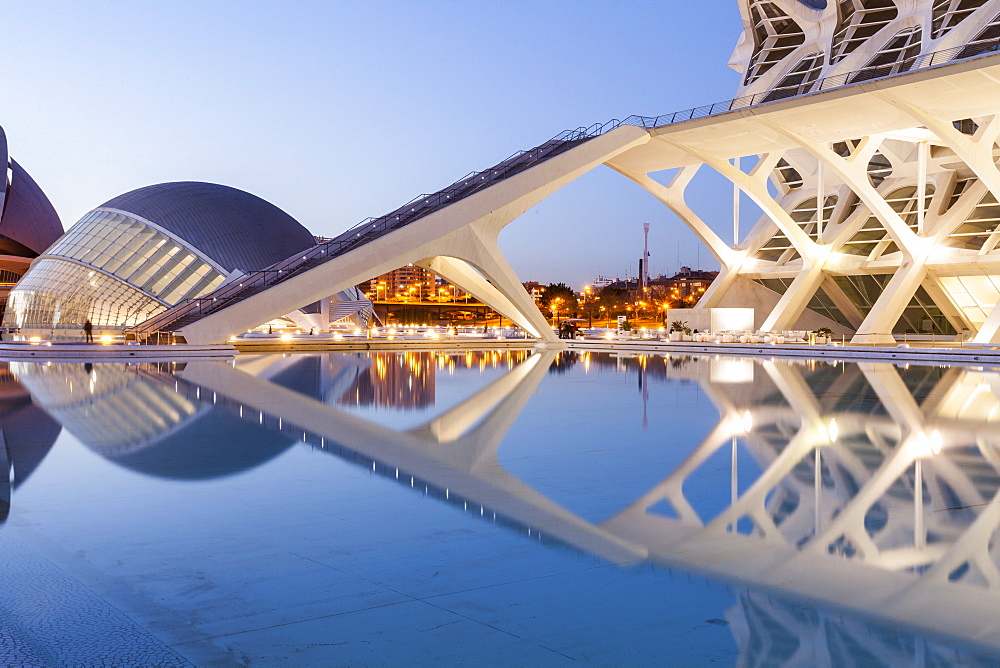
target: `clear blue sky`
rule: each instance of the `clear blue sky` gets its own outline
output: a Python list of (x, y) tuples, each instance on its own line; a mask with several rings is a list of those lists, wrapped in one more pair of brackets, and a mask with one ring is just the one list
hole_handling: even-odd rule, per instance
[[(437, 191), (468, 172), (488, 167), (520, 149), (532, 147), (565, 129), (634, 114), (655, 115), (732, 97), (739, 76), (725, 66), (741, 29), (736, 0), (587, 1), (505, 0), (424, 1), (180, 0), (33, 0), (5, 3), (2, 24), (5, 59), (0, 114), (11, 152), (45, 189), (67, 227), (108, 198), (138, 187), (163, 181), (198, 180), (222, 183), (250, 191), (286, 210), (316, 234), (334, 235), (366, 217), (386, 213), (421, 193)], [(680, 263), (715, 268), (710, 255), (668, 210), (626, 179), (603, 167), (574, 182), (507, 227), (500, 243), (522, 280), (563, 281), (579, 287), (599, 273), (622, 276), (641, 254), (642, 222), (651, 222), (652, 271), (672, 274)], [(694, 202), (718, 230), (729, 229), (731, 187), (711, 178)]]

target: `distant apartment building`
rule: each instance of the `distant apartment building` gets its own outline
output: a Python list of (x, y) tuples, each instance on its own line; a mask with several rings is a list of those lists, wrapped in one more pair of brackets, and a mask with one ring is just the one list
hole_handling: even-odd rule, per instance
[(338, 403), (345, 406), (367, 406), (391, 408), (405, 410), (414, 410), (433, 405), (435, 398), (435, 373), (434, 360), (432, 356), (409, 352), (402, 355), (383, 353), (374, 353), (370, 356), (371, 364), (365, 372), (360, 373), (350, 388), (339, 398)]
[(532, 297), (537, 305), (545, 292), (545, 285), (534, 281), (523, 282), (522, 284), (527, 292), (532, 296)]
[(421, 267), (413, 265), (407, 265), (378, 276), (360, 285), (359, 288), (373, 301), (447, 301), (465, 296), (465, 292), (458, 289), (450, 283)]
[(659, 285), (665, 287), (669, 297), (686, 301), (697, 301), (712, 283), (719, 273), (718, 271), (693, 270), (689, 267), (683, 265), (678, 273), (669, 278), (662, 276), (650, 280), (650, 287)]
[[(719, 273), (718, 271), (709, 271), (692, 269), (687, 266), (682, 266), (678, 272), (672, 276), (661, 275), (650, 279), (649, 284), (646, 289), (652, 299), (664, 299), (671, 302), (682, 301), (692, 304), (698, 301), (707, 290)], [(624, 290), (638, 298), (641, 288), (638, 278), (617, 279), (607, 282), (603, 287), (610, 287), (616, 289)]]

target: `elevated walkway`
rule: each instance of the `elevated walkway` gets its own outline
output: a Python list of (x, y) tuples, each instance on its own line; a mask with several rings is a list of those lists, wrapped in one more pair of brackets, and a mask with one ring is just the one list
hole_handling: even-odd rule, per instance
[[(877, 132), (888, 133), (914, 127), (912, 107), (916, 104), (936, 118), (950, 120), (996, 112), (1000, 95), (1000, 42), (966, 46), (820, 80), (781, 99), (769, 92), (655, 117), (635, 116), (565, 132), (528, 151), (519, 152), (487, 170), (472, 173), (436, 193), (424, 195), (379, 218), (368, 219), (327, 242), (234, 281), (205, 296), (179, 304), (128, 331), (140, 341), (155, 340), (158, 333), (170, 333), (189, 343), (218, 343), (273, 318), (410, 262), (442, 276), (542, 340), (555, 338), (499, 250), (496, 237), (504, 226), (565, 184), (603, 163), (637, 182), (676, 211), (678, 205), (647, 175), (654, 171), (709, 164), (754, 197), (759, 186), (750, 175), (727, 171), (727, 159), (749, 155), (775, 154), (809, 142), (830, 142)], [(724, 265), (738, 263), (737, 252), (726, 245), (702, 222), (680, 214)]]
[(354, 249), (382, 238), (412, 223), (543, 162), (559, 155), (604, 132), (605, 126), (595, 126), (565, 132), (528, 151), (520, 151), (494, 166), (481, 172), (473, 172), (447, 187), (433, 194), (422, 195), (380, 218), (369, 218), (339, 235), (303, 252), (220, 288), (204, 297), (184, 302), (131, 329), (140, 339), (153, 332), (177, 332), (194, 322), (278, 284), (285, 282), (315, 267), (340, 257)]

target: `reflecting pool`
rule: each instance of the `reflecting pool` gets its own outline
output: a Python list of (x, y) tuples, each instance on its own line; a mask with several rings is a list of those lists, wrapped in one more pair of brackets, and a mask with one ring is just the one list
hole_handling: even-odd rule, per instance
[(1000, 371), (981, 368), (518, 350), (238, 356), (235, 361), (149, 364), (0, 363), (0, 534), (0, 663), (7, 665), (451, 665), (648, 664), (837, 665), (995, 665), (1000, 656)]

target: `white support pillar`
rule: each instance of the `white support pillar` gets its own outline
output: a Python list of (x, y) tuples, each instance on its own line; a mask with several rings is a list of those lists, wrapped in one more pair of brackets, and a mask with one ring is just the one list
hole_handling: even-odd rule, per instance
[(644, 174), (628, 170), (609, 162), (608, 166), (625, 176), (640, 186), (669, 208), (681, 221), (685, 223), (714, 256), (723, 267), (732, 267), (742, 260), (743, 254), (730, 247), (690, 208), (685, 199), (685, 192), (701, 165), (691, 165), (680, 168), (667, 187)]
[(457, 287), (471, 295), (476, 299), (528, 331), (534, 336), (541, 338), (540, 333), (543, 329), (537, 327), (521, 314), (512, 302), (464, 260), (440, 256), (414, 262), (414, 266), (420, 266), (440, 276)]
[(524, 329), (534, 337), (552, 343), (559, 342), (532, 298), (523, 287), (513, 270), (506, 262), (494, 240), (484, 240), (474, 229), (473, 225), (459, 232), (458, 236), (465, 237), (463, 258), (440, 256), (414, 261), (415, 265), (420, 266), (444, 278)]
[[(740, 188), (738, 184), (733, 181), (733, 249), (738, 248), (740, 241), (739, 231), (740, 213)], [(742, 171), (740, 167), (740, 156), (733, 158), (733, 166), (736, 171)]]
[[(769, 193), (767, 186), (768, 175), (780, 159), (780, 153), (767, 154), (757, 163), (750, 174), (746, 174), (729, 163), (677, 142), (669, 142), (707, 164), (734, 183), (735, 188), (744, 192), (760, 206), (786, 236), (802, 257), (804, 270), (765, 320), (761, 328), (767, 331), (788, 327), (798, 319), (823, 279), (823, 268), (829, 249), (814, 242)], [(724, 295), (720, 288), (712, 292), (720, 297)]]
[(933, 133), (940, 142), (955, 152), (958, 157), (973, 171), (978, 179), (983, 182), (994, 196), (1000, 202), (1000, 173), (993, 159), (993, 147), (1000, 135), (1000, 121), (995, 114), (979, 128), (974, 136), (965, 135), (952, 125), (953, 119), (943, 119), (924, 109), (919, 108), (894, 96), (889, 91), (880, 91), (878, 96), (906, 113)]
[(695, 309), (708, 309), (718, 307), (726, 295), (741, 277), (738, 268), (731, 269), (725, 266), (723, 266), (719, 274), (711, 283), (706, 291), (698, 301)]
[(991, 310), (985, 322), (980, 326), (979, 330), (973, 338), (974, 343), (1000, 343), (1000, 310), (995, 305)]
[(768, 175), (780, 156), (776, 154), (768, 154), (755, 166), (751, 175), (737, 169), (727, 160), (718, 158), (695, 148), (673, 140), (662, 139), (707, 164), (736, 185), (754, 201), (786, 236), (805, 261), (812, 261), (826, 252), (819, 249), (819, 245), (812, 240), (771, 195), (767, 187)]
[(827, 167), (856, 193), (866, 207), (878, 218), (903, 253), (903, 262), (852, 339), (853, 344), (893, 344), (892, 329), (927, 274), (925, 264), (931, 248), (928, 240), (919, 238), (870, 183), (867, 173), (867, 165), (882, 140), (877, 136), (868, 136), (847, 160), (821, 144), (773, 123), (767, 123), (773, 130), (796, 141), (803, 148), (824, 162)]
[(917, 215), (917, 232), (918, 236), (925, 236), (925, 230), (926, 191), (927, 181), (927, 171), (929, 148), (929, 143), (926, 141), (922, 141), (917, 144), (918, 152), (918, 169), (917, 204), (918, 208)]
[(321, 331), (329, 331), (330, 327), (330, 297), (329, 296), (320, 300), (321, 326)]
[(769, 127), (776, 132), (798, 143), (801, 147), (823, 162), (827, 168), (839, 179), (851, 188), (861, 201), (883, 225), (892, 239), (896, 242), (905, 258), (916, 255), (926, 255), (928, 247), (922, 243), (896, 211), (894, 211), (871, 183), (867, 173), (867, 166), (882, 140), (877, 134), (864, 137), (860, 146), (846, 159), (841, 157), (824, 144), (817, 142), (777, 124), (761, 119)]
[(797, 275), (760, 327), (762, 331), (781, 331), (792, 328), (823, 281), (825, 276), (822, 263), (806, 267)]
[(817, 159), (817, 194), (816, 198), (817, 206), (817, 241), (823, 244), (823, 236), (825, 220), (825, 200), (826, 202), (825, 190), (824, 169), (822, 160)]
[(924, 279), (927, 273), (924, 262), (911, 260), (903, 262), (891, 279), (852, 339), (853, 344), (889, 345), (896, 343), (891, 331)]
[(746, 256), (746, 252), (729, 247), (689, 206), (685, 199), (686, 189), (701, 166), (700, 164), (686, 166), (679, 169), (667, 187), (644, 174), (635, 172), (620, 167), (612, 163), (608, 165), (640, 186), (669, 208), (680, 220), (686, 224), (709, 250), (720, 264), (720, 273), (711, 284), (699, 301), (696, 308), (706, 309), (715, 307), (739, 278), (740, 268)]

